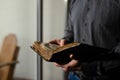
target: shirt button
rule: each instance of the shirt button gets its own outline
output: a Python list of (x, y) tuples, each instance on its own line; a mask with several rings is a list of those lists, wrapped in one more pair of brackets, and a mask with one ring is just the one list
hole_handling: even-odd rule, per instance
[(85, 42), (85, 39), (82, 39), (83, 42)]
[(87, 10), (88, 11), (91, 9), (88, 7)]
[(87, 26), (87, 23), (85, 23), (84, 26)]

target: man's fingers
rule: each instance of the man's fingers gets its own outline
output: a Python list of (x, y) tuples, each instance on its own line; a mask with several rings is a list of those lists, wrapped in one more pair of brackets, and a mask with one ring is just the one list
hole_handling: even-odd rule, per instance
[(70, 54), (70, 58), (73, 59), (73, 54)]
[(54, 62), (53, 64), (58, 67), (62, 67), (63, 66), (59, 64)]
[(60, 46), (63, 46), (65, 44), (65, 40), (63, 38), (60, 42)]

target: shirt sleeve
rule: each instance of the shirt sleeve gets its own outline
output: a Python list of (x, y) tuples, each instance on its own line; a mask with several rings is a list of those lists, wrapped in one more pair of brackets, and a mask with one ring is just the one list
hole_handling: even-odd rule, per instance
[(70, 3), (68, 7), (68, 14), (66, 24), (64, 31), (64, 35), (63, 39), (64, 39), (69, 43), (73, 42), (74, 40), (74, 35), (73, 28), (71, 20), (71, 10), (70, 10), (72, 5), (70, 1)]

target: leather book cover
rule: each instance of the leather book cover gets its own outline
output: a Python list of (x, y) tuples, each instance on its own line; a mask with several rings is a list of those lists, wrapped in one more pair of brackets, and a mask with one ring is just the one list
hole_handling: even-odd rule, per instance
[(33, 46), (30, 46), (32, 50), (33, 50), (45, 60), (49, 62), (56, 62), (62, 64), (69, 63), (67, 62), (71, 61), (70, 56), (69, 58), (70, 54), (72, 54), (76, 56), (76, 58), (81, 58), (81, 60), (88, 59), (89, 59), (92, 54), (96, 55), (100, 53), (107, 52), (108, 52), (108, 50), (103, 48), (99, 48), (94, 46), (89, 45), (77, 42), (70, 43), (63, 46), (55, 45), (57, 44), (48, 43), (44, 43), (37, 41), (36, 41), (31, 45)]

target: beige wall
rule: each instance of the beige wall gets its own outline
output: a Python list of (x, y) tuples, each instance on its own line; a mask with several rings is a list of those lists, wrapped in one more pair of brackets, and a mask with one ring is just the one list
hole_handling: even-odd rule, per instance
[[(44, 5), (43, 8), (43, 41), (46, 42), (47, 42), (54, 39), (61, 38), (63, 37), (63, 33), (66, 19), (66, 2), (63, 0), (43, 0)], [(44, 60), (43, 67), (43, 80), (64, 80), (63, 77), (63, 71), (62, 69), (57, 67), (51, 63), (49, 63), (45, 61)]]
[(14, 76), (17, 77), (24, 78), (33, 79), (35, 80), (36, 76), (36, 56), (30, 48), (29, 46), (31, 45), (34, 40), (36, 40), (36, 0), (0, 0), (0, 44), (1, 44), (4, 37), (6, 35), (9, 33), (15, 33), (17, 37), (18, 41), (18, 45), (20, 46), (20, 50), (19, 54), (18, 59), (20, 62), (21, 63), (18, 63), (16, 67)]
[[(0, 0), (0, 44), (1, 44), (4, 37), (6, 35), (9, 33), (14, 33), (17, 35), (18, 41), (18, 45), (20, 46), (20, 50), (19, 54), (18, 59), (20, 62), (16, 67), (14, 77), (17, 77), (24, 78), (32, 80), (36, 80), (36, 63), (37, 61), (35, 52), (32, 51), (29, 46), (36, 40), (36, 32), (37, 24), (36, 26), (37, 20), (36, 22), (37, 15), (36, 17), (37, 11), (37, 0)], [(43, 29), (44, 42), (57, 38), (61, 38), (63, 35), (63, 31), (65, 24), (66, 2), (65, 4), (64, 0), (43, 0), (44, 2), (44, 18)], [(63, 72), (61, 68), (59, 68), (55, 67), (52, 63), (47, 63), (49, 62), (44, 61), (43, 68), (44, 66), (43, 79), (46, 80), (63, 80)], [(46, 3), (46, 7), (45, 5)]]

